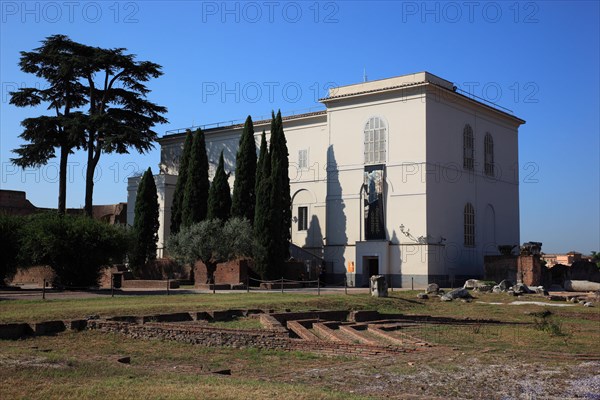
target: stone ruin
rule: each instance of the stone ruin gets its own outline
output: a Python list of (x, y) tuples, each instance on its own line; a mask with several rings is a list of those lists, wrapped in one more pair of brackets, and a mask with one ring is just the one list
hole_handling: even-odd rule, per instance
[(372, 297), (388, 297), (388, 287), (385, 275), (374, 275), (370, 277), (370, 292)]
[[(34, 335), (51, 335), (67, 330), (95, 330), (120, 334), (137, 339), (149, 339), (172, 340), (211, 347), (220, 346), (238, 348), (255, 348), (271, 350), (303, 351), (330, 355), (371, 356), (400, 354), (426, 349), (434, 345), (414, 336), (414, 328), (423, 323), (437, 323), (435, 318), (424, 316), (413, 316), (381, 314), (376, 311), (331, 311), (275, 312), (271, 310), (221, 310), (215, 311), (187, 312), (141, 316), (119, 316), (103, 318), (92, 316), (86, 319), (63, 321), (50, 321), (31, 324), (0, 324), (0, 339), (14, 339)], [(230, 329), (219, 326), (211, 326), (213, 321), (227, 321), (238, 318), (257, 318), (262, 329)]]

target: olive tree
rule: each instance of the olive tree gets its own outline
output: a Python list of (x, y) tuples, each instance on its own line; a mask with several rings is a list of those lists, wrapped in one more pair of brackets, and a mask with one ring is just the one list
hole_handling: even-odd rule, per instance
[(207, 283), (214, 283), (214, 275), (217, 268), (217, 264), (238, 258), (251, 255), (252, 243), (252, 229), (248, 220), (237, 218), (233, 218), (224, 223), (218, 219), (205, 220), (187, 227), (181, 227), (180, 232), (170, 237), (167, 243), (167, 247), (169, 254), (179, 261), (193, 264), (198, 260), (203, 262), (207, 269)]

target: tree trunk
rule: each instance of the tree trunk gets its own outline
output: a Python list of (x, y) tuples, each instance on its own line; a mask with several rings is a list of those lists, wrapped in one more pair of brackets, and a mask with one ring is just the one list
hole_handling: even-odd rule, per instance
[(94, 175), (93, 156), (93, 146), (88, 147), (88, 160), (86, 168), (86, 176), (85, 199), (85, 203), (84, 207), (85, 215), (92, 218), (93, 193), (93, 187), (94, 183), (93, 179)]
[(66, 146), (62, 146), (60, 150), (59, 188), (58, 203), (58, 214), (66, 214), (66, 194), (67, 178), (68, 160), (69, 150)]
[(90, 139), (90, 143), (88, 145), (88, 161), (86, 169), (86, 178), (85, 201), (84, 212), (85, 210), (85, 215), (91, 218), (92, 217), (93, 201), (94, 175), (96, 166), (97, 166), (101, 153), (101, 148), (100, 143), (97, 143), (95, 147), (94, 144), (93, 139)]
[(205, 263), (207, 271), (207, 284), (215, 284), (215, 273), (217, 268), (217, 264), (212, 262), (208, 262), (206, 263)]

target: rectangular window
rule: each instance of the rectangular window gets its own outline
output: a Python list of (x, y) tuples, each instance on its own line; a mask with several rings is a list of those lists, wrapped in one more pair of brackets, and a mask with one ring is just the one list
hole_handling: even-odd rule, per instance
[(485, 137), (484, 144), (484, 171), (487, 176), (495, 176), (494, 171), (494, 143), (491, 134), (487, 133)]
[(308, 168), (308, 150), (304, 149), (305, 150), (299, 150), (298, 157), (298, 166), (300, 169), (304, 168)]
[(298, 231), (306, 231), (308, 228), (308, 207), (298, 207)]
[(468, 202), (464, 210), (464, 245), (470, 247), (475, 246), (475, 217), (474, 210), (473, 206)]

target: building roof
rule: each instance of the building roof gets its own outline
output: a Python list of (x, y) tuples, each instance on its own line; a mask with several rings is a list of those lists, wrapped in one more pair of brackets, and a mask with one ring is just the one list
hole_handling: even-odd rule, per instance
[[(187, 130), (193, 130), (199, 128), (205, 133), (211, 133), (224, 130), (236, 129), (243, 128), (245, 120), (235, 120), (233, 121), (229, 121), (210, 124), (199, 126), (195, 126), (167, 131), (163, 137), (158, 139), (159, 144), (162, 139), (168, 139), (185, 135)], [(282, 116), (282, 121), (288, 121), (308, 118), (316, 116), (325, 115), (327, 111), (325, 110), (321, 110), (319, 111), (309, 112), (284, 116)], [(270, 118), (268, 119), (261, 119), (253, 122), (254, 127), (255, 126), (270, 124), (271, 120)]]
[[(353, 97), (359, 95), (388, 91), (396, 89), (422, 85), (430, 82), (423, 80), (424, 81), (410, 82), (394, 85), (375, 88), (365, 89), (361, 90), (357, 88), (356, 91), (339, 94), (331, 94), (324, 98), (319, 99), (319, 101), (325, 103), (331, 100), (347, 97)], [(333, 88), (329, 90), (337, 89), (338, 88)]]
[[(477, 104), (511, 119), (522, 125), (525, 121), (513, 115), (512, 111), (476, 96), (466, 95), (451, 82), (426, 71), (417, 73), (410, 74), (330, 88), (328, 96), (318, 100), (323, 104), (340, 99), (361, 96), (381, 92), (385, 92), (426, 85), (432, 85), (460, 98), (466, 101)], [(162, 140), (175, 138), (185, 135), (186, 131), (200, 128), (206, 133), (214, 133), (225, 130), (238, 129), (243, 127), (245, 120), (233, 120), (192, 127), (171, 130), (167, 131), (163, 137), (158, 140), (159, 144)], [(316, 111), (290, 115), (282, 117), (283, 122), (313, 117), (327, 114), (327, 110)], [(270, 124), (271, 118), (254, 121), (254, 126)]]
[(356, 97), (381, 92), (388, 92), (406, 88), (427, 85), (432, 85), (470, 102), (473, 102), (488, 109), (515, 120), (520, 124), (524, 124), (525, 121), (513, 115), (511, 110), (505, 108), (486, 100), (473, 95), (466, 96), (463, 91), (455, 86), (451, 82), (425, 71), (419, 73), (404, 75), (378, 80), (342, 86), (329, 89), (329, 95), (318, 100), (325, 104), (332, 101), (344, 98)]

